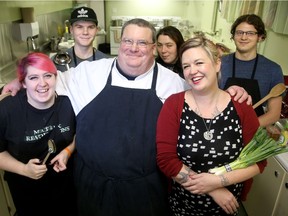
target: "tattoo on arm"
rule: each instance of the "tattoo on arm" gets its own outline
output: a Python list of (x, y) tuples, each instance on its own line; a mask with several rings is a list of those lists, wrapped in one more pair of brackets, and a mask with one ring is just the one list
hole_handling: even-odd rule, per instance
[(194, 174), (195, 174), (189, 167), (185, 167), (185, 169), (187, 172), (188, 173), (182, 172), (179, 173), (180, 177), (179, 176), (178, 181), (181, 185), (182, 184), (188, 181), (189, 175)]
[(229, 185), (229, 181), (227, 177), (226, 177), (222, 174), (223, 175), (219, 175), (221, 182), (222, 186), (225, 187)]
[(188, 181), (189, 173), (180, 172), (179, 175), (181, 176), (178, 181), (181, 185), (182, 184)]
[(190, 167), (185, 167), (185, 169), (188, 173), (188, 175), (191, 175), (196, 173), (189, 168)]

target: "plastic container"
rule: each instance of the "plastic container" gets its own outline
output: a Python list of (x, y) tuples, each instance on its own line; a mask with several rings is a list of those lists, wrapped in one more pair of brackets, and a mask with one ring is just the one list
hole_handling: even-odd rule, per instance
[(281, 134), (281, 131), (286, 130), (288, 130), (288, 119), (286, 118), (282, 118), (284, 119), (280, 119), (272, 125), (266, 127), (266, 129), (272, 139), (273, 138), (274, 140), (278, 140)]

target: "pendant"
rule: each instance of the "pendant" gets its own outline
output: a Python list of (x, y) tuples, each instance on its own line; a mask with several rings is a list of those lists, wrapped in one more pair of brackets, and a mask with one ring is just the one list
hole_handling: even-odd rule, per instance
[(209, 141), (212, 140), (213, 136), (213, 133), (211, 131), (207, 131), (203, 133), (204, 138)]

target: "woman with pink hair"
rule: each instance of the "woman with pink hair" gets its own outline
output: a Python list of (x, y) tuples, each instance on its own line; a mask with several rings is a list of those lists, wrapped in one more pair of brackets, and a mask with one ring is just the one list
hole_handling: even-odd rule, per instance
[(14, 203), (16, 207), (18, 216), (36, 216), (77, 215), (76, 204), (76, 199), (72, 173), (72, 161), (70, 157), (75, 148), (74, 140), (75, 128), (75, 116), (70, 102), (68, 98), (64, 96), (57, 96), (55, 89), (56, 85), (57, 69), (49, 57), (41, 53), (30, 53), (19, 61), (17, 71), (17, 75), (24, 88), (14, 97), (9, 96), (3, 99), (0, 103), (0, 169), (5, 170), (4, 177), (8, 184)]

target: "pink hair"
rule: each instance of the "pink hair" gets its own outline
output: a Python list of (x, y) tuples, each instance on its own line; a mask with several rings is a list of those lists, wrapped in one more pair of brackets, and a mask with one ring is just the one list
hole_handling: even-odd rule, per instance
[(46, 55), (42, 53), (36, 52), (32, 52), (34, 53), (30, 53), (19, 61), (17, 69), (17, 75), (19, 82), (23, 82), (27, 74), (27, 68), (28, 66), (32, 66), (38, 69), (46, 71), (51, 73), (55, 75), (57, 75), (57, 70), (52, 60)]

